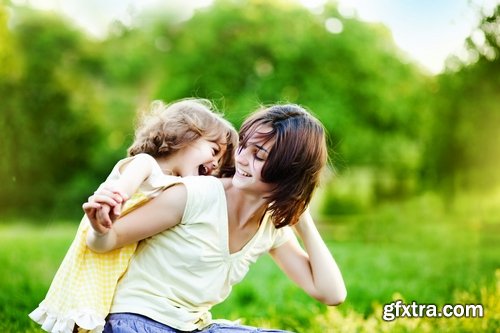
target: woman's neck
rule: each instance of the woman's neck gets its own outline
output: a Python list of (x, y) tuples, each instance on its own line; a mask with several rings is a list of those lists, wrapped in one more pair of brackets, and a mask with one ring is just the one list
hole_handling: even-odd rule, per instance
[(248, 244), (258, 231), (267, 207), (265, 199), (261, 196), (257, 196), (234, 187), (229, 179), (228, 183), (224, 178), (222, 181), (224, 185), (226, 195), (228, 214), (228, 245), (230, 253), (234, 253), (243, 249), (246, 244)]
[(262, 194), (258, 195), (235, 188), (230, 182), (223, 181), (225, 189), (228, 207), (228, 213), (232, 221), (240, 228), (245, 228), (256, 224), (259, 225), (268, 205)]

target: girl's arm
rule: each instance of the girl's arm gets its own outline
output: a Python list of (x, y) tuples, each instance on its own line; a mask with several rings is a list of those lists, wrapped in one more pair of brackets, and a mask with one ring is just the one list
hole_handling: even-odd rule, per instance
[[(187, 198), (187, 192), (184, 185), (179, 184), (168, 188), (162, 192), (156, 197), (149, 202), (126, 215), (120, 218), (114, 223), (103, 233), (98, 224), (97, 228), (94, 222), (96, 222), (91, 220), (92, 229), (87, 233), (87, 244), (94, 252), (107, 252), (141, 240), (154, 235), (174, 226), (181, 222)], [(91, 206), (96, 203), (92, 201), (84, 204), (84, 209), (87, 204)], [(95, 200), (99, 199), (100, 195), (96, 194)]]
[(151, 175), (153, 168), (153, 163), (157, 163), (152, 156), (145, 154), (139, 154), (132, 159), (132, 160), (121, 167), (119, 179), (112, 183), (114, 190), (119, 193), (124, 194), (128, 197), (131, 197), (138, 189), (141, 184)]
[(284, 272), (306, 292), (311, 296), (320, 301), (328, 305), (337, 305), (341, 303), (345, 300), (347, 292), (340, 270), (318, 231), (308, 210), (300, 218), (299, 223), (295, 225), (295, 229), (302, 241), (305, 249), (303, 249), (295, 238), (276, 248), (269, 251), (273, 258)]
[(153, 157), (145, 154), (140, 154), (121, 167), (119, 179), (111, 182), (107, 181), (100, 185), (98, 189), (95, 193), (99, 193), (104, 197), (101, 197), (101, 201), (97, 202), (90, 197), (88, 202), (94, 202), (94, 205), (87, 205), (84, 209), (89, 219), (98, 219), (104, 227), (109, 227), (120, 214), (123, 203), (135, 193), (139, 187), (152, 173), (152, 164), (154, 161)]

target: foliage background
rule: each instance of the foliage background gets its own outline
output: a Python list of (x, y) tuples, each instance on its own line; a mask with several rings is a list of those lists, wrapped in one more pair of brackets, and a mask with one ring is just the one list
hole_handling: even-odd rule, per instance
[[(441, 303), (455, 301), (457, 292), (467, 291), (474, 300), (487, 302), (488, 297), (481, 294), (482, 287), (495, 294), (495, 270), (500, 268), (498, 256), (500, 223), (500, 132), (499, 74), (500, 8), (484, 16), (474, 33), (484, 37), (483, 43), (472, 37), (464, 42), (470, 58), (450, 57), (446, 71), (439, 75), (431, 75), (412, 62), (397, 48), (387, 27), (340, 16), (334, 2), (327, 2), (322, 13), (313, 13), (293, 1), (219, 0), (184, 21), (173, 12), (137, 13), (130, 27), (115, 21), (105, 39), (95, 40), (73, 26), (68, 18), (7, 2), (0, 3), (0, 221), (7, 226), (26, 221), (51, 228), (64, 222), (71, 232), (61, 238), (66, 245), (81, 214), (81, 203), (103, 181), (116, 161), (123, 157), (132, 139), (136, 115), (155, 99), (168, 101), (191, 96), (210, 98), (237, 128), (245, 116), (261, 104), (288, 102), (304, 105), (320, 118), (329, 132), (331, 170), (314, 201), (316, 218), (342, 265), (349, 288), (349, 301), (340, 308), (369, 318), (375, 308), (403, 290), (416, 301)], [(39, 272), (48, 276), (20, 309), (30, 309), (42, 295), (64, 253), (59, 247), (51, 265)], [(243, 316), (257, 317), (258, 298), (246, 284), (234, 296), (249, 309)], [(277, 321), (283, 327), (311, 327), (330, 317), (321, 306), (315, 305), (323, 319), (297, 324)], [(342, 23), (341, 33), (329, 32), (327, 21), (334, 19)], [(37, 244), (21, 237), (12, 243), (5, 241), (3, 249), (8, 252), (20, 241)], [(258, 271), (274, 272), (265, 263)], [(221, 315), (232, 313), (222, 307)], [(293, 305), (288, 310), (301, 314)], [(438, 252), (447, 259), (435, 259)], [(4, 237), (11, 239), (6, 226)]]

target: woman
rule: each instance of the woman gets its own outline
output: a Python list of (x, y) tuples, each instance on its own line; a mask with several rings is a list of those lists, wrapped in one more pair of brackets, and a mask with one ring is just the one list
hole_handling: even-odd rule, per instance
[[(255, 328), (215, 322), (211, 320), (210, 308), (226, 299), (233, 285), (242, 280), (249, 268), (262, 254), (270, 253), (281, 269), (307, 293), (325, 304), (334, 305), (342, 303), (347, 295), (340, 271), (313, 222), (307, 208), (327, 160), (325, 133), (322, 124), (305, 110), (297, 105), (276, 105), (257, 111), (245, 121), (240, 131), (240, 143), (235, 156), (235, 172), (233, 178), (184, 177), (181, 184), (168, 188), (150, 202), (116, 221), (111, 227), (99, 220), (99, 214), (92, 216), (91, 222), (95, 232), (88, 234), (87, 245), (96, 252), (105, 252), (142, 240), (123, 278), (119, 281), (104, 332), (137, 332), (155, 328), (160, 332), (253, 332)], [(115, 191), (102, 189), (84, 205), (85, 211), (98, 208), (100, 203), (113, 206), (122, 201), (113, 199), (120, 194)], [(304, 250), (299, 244), (290, 226), (294, 226), (296, 233), (303, 241)]]

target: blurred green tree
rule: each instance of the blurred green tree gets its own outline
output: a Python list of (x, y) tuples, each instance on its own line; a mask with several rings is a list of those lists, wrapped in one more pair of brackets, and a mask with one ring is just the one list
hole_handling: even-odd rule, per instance
[(434, 111), (434, 124), (427, 151), (427, 166), (424, 170), (426, 178), (441, 186), (449, 194), (464, 190), (493, 188), (500, 183), (500, 113), (500, 106), (498, 96), (500, 88), (500, 22), (500, 4), (492, 13), (484, 16), (478, 27), (467, 40), (465, 45), (469, 56), (463, 59), (457, 57), (449, 58), (448, 71), (439, 77), (439, 90), (433, 98), (435, 102)]
[(153, 13), (137, 14), (131, 26), (115, 21), (110, 27), (108, 36), (101, 40), (92, 39), (55, 14), (12, 5), (10, 11), (15, 18), (9, 21), (5, 4), (0, 7), (0, 97), (2, 101), (0, 119), (1, 142), (0, 183), (1, 209), (15, 209), (78, 206), (92, 188), (102, 181), (113, 164), (123, 156), (132, 139), (136, 110), (145, 109), (153, 98), (168, 101), (193, 96), (211, 98), (238, 128), (246, 115), (261, 104), (288, 102), (304, 105), (320, 118), (329, 132), (332, 164), (343, 176), (343, 184), (335, 183), (326, 191), (332, 199), (327, 205), (338, 208), (341, 192), (367, 200), (413, 194), (421, 184), (488, 182), (493, 177), (498, 179), (498, 107), (496, 101), (498, 62), (498, 8), (494, 15), (488, 15), (470, 41), (469, 50), (476, 60), (472, 65), (455, 62), (455, 69), (437, 78), (429, 75), (407, 58), (395, 45), (389, 30), (380, 24), (369, 24), (340, 15), (334, 1), (327, 1), (322, 11), (311, 12), (297, 1), (217, 0), (210, 6), (197, 10), (190, 19), (159, 8)]
[[(264, 104), (285, 101), (302, 104), (311, 109), (323, 121), (331, 136), (331, 146), (335, 165), (341, 170), (349, 164), (349, 168), (366, 167), (372, 169), (374, 187), (378, 188), (379, 195), (401, 194), (414, 191), (415, 187), (405, 188), (408, 178), (414, 181), (420, 172), (424, 133), (429, 124), (427, 98), (434, 83), (432, 78), (424, 74), (398, 50), (387, 28), (381, 25), (363, 23), (355, 19), (347, 19), (338, 14), (335, 3), (328, 3), (322, 13), (313, 13), (296, 2), (282, 1), (267, 2), (258, 0), (236, 1), (218, 0), (210, 7), (196, 13), (190, 20), (180, 23), (166, 19), (149, 22), (154, 40), (161, 41), (161, 79), (156, 97), (168, 100), (195, 95), (218, 100), (233, 123), (239, 125), (244, 117), (260, 103)], [(381, 173), (394, 180), (386, 189), (379, 182)]]
[(0, 78), (0, 96), (2, 103), (0, 117), (0, 129), (3, 138), (1, 146), (2, 151), (0, 204), (2, 212), (10, 210), (22, 211), (28, 213), (32, 210), (39, 210), (42, 206), (46, 213), (57, 204), (66, 191), (67, 182), (81, 170), (88, 167), (88, 155), (96, 141), (99, 132), (95, 117), (88, 113), (89, 109), (83, 99), (76, 98), (81, 95), (76, 91), (79, 87), (76, 75), (82, 38), (81, 33), (75, 30), (58, 16), (25, 10), (17, 12), (11, 31), (7, 27), (7, 18), (5, 14), (5, 6), (0, 6), (0, 32), (3, 36), (2, 41), (1, 57), (12, 64), (6, 70), (9, 74)]

